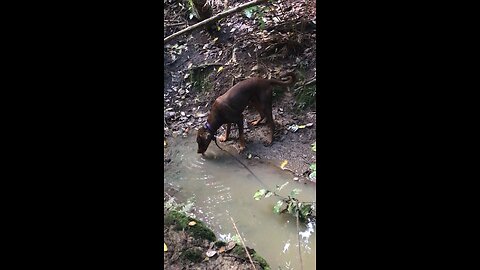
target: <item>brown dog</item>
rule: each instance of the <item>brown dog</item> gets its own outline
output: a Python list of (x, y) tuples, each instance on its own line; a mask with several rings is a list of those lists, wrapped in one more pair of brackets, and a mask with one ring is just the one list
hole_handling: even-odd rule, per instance
[(221, 142), (228, 140), (230, 131), (231, 123), (237, 124), (239, 131), (240, 153), (245, 147), (245, 140), (243, 130), (243, 111), (250, 102), (259, 113), (261, 117), (257, 120), (250, 123), (256, 125), (266, 118), (266, 123), (270, 129), (270, 133), (267, 141), (268, 145), (272, 144), (274, 131), (274, 123), (272, 115), (272, 91), (274, 85), (285, 86), (291, 86), (296, 80), (294, 73), (288, 73), (284, 76), (290, 78), (286, 81), (282, 81), (274, 79), (252, 78), (240, 82), (227, 91), (227, 92), (216, 99), (213, 105), (205, 125), (198, 130), (197, 139), (198, 149), (197, 153), (204, 153), (207, 149), (216, 132), (223, 124), (227, 124), (226, 134), (219, 138)]

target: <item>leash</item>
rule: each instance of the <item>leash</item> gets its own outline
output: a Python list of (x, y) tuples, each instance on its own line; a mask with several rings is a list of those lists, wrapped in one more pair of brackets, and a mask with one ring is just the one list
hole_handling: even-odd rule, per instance
[(244, 167), (266, 188), (268, 188), (268, 186), (257, 177), (248, 167), (235, 156), (229, 152), (223, 149), (218, 145), (216, 136), (213, 136), (215, 144), (216, 144), (219, 149), (227, 153), (231, 156)]

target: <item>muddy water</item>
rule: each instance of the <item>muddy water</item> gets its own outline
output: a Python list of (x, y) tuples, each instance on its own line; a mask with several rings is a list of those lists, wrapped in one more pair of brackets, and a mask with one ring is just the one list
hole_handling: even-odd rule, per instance
[[(253, 195), (258, 189), (265, 188), (247, 170), (228, 154), (219, 150), (213, 142), (204, 156), (196, 154), (196, 147), (195, 138), (190, 137), (185, 139), (177, 138), (174, 144), (169, 145), (172, 161), (166, 166), (164, 181), (166, 185), (172, 185), (181, 190), (175, 195), (181, 202), (194, 197), (195, 207), (193, 213), (199, 218), (209, 224), (219, 238), (228, 239), (236, 234), (230, 219), (230, 216), (235, 220), (237, 227), (248, 246), (254, 249), (267, 260), (273, 269), (300, 269), (296, 220), (288, 215), (277, 215), (273, 213), (272, 209), (277, 200), (274, 196), (257, 201), (253, 199)], [(297, 188), (301, 189), (300, 194), (296, 196), (303, 201), (316, 201), (315, 186), (302, 184), (292, 180), (292, 175), (272, 165), (263, 163), (256, 159), (250, 160), (241, 159), (262, 181), (270, 190), (274, 190), (276, 185), (280, 185), (289, 182), (279, 193), (284, 196), (288, 195), (292, 189)], [(315, 269), (316, 229), (314, 223), (307, 226), (300, 224), (302, 257), (304, 269)], [(224, 147), (234, 153), (233, 148)]]

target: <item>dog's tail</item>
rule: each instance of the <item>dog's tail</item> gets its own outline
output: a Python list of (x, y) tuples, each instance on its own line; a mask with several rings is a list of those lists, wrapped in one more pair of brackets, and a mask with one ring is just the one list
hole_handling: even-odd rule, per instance
[(288, 72), (290, 73), (286, 73), (282, 78), (286, 78), (288, 77), (289, 79), (285, 81), (275, 79), (271, 79), (267, 80), (273, 85), (288, 86), (294, 85), (293, 84), (295, 83), (296, 79), (295, 73), (293, 72)]

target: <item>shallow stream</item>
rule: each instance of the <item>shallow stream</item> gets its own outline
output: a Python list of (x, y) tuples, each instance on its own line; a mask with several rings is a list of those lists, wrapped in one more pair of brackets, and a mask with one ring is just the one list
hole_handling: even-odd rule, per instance
[[(258, 159), (239, 159), (248, 166), (267, 187), (261, 183), (247, 170), (233, 158), (221, 150), (212, 142), (204, 156), (196, 153), (197, 148), (194, 136), (186, 138), (176, 138), (175, 142), (169, 141), (168, 151), (171, 151), (171, 162), (165, 166), (164, 182), (165, 186), (173, 186), (178, 192), (174, 195), (180, 203), (193, 198), (194, 204), (193, 213), (200, 219), (207, 223), (220, 239), (227, 240), (236, 235), (230, 217), (234, 219), (237, 227), (247, 246), (256, 250), (270, 265), (272, 269), (300, 269), (296, 220), (288, 214), (277, 215), (273, 213), (273, 207), (279, 198), (274, 196), (257, 201), (253, 199), (254, 193), (259, 189), (265, 188), (275, 192), (275, 187), (288, 183), (279, 193), (286, 197), (295, 188), (302, 190), (296, 197), (302, 201), (311, 202), (316, 200), (315, 184), (303, 184), (293, 180), (293, 176), (288, 172)], [(307, 226), (300, 223), (301, 246), (303, 265), (303, 269), (315, 269), (316, 233), (316, 225), (311, 223)], [(221, 147), (235, 153), (233, 148), (220, 144)]]

